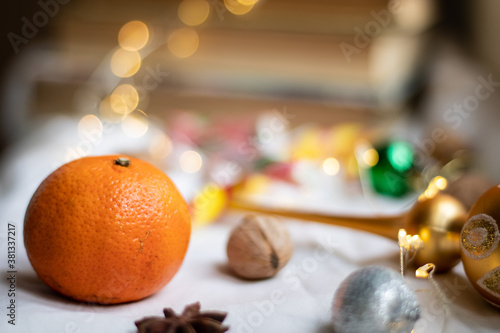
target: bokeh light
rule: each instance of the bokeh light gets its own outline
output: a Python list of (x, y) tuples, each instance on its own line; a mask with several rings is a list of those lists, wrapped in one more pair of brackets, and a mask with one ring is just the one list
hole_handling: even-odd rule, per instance
[(129, 137), (134, 138), (138, 138), (142, 136), (147, 133), (149, 126), (147, 115), (143, 111), (139, 110), (135, 110), (135, 111), (125, 116), (122, 121), (121, 126), (123, 132)]
[(424, 191), (424, 195), (427, 199), (431, 199), (433, 198), (437, 195), (438, 191), (439, 190), (435, 187), (430, 186)]
[(205, 0), (185, 0), (180, 3), (178, 10), (178, 15), (181, 21), (187, 25), (192, 26), (200, 25), (208, 18), (210, 11), (210, 7), (209, 3)]
[(120, 122), (123, 118), (123, 115), (121, 115), (115, 112), (111, 105), (111, 96), (108, 96), (102, 100), (100, 104), (99, 112), (101, 119), (105, 120), (107, 122), (112, 123), (116, 123)]
[(446, 189), (446, 188), (448, 184), (447, 179), (441, 176), (438, 176), (433, 179), (434, 183), (437, 188), (437, 189), (442, 190)]
[(247, 6), (256, 4), (259, 0), (236, 0), (243, 5), (246, 5)]
[(110, 102), (112, 110), (117, 113), (123, 115), (127, 114), (135, 110), (139, 102), (139, 96), (137, 91), (133, 85), (127, 84), (123, 84), (117, 87), (116, 87), (110, 97)]
[(162, 132), (160, 132), (153, 138), (148, 148), (150, 155), (155, 159), (164, 159), (172, 152), (173, 146), (171, 139), (167, 135)]
[(411, 168), (414, 159), (413, 154), (413, 150), (411, 146), (407, 143), (402, 141), (398, 141), (391, 144), (388, 149), (388, 158), (392, 166), (397, 170), (402, 172), (406, 171)]
[(130, 21), (124, 25), (120, 30), (118, 36), (118, 40), (120, 47), (126, 50), (131, 51), (137, 51), (143, 48), (147, 44), (149, 37), (149, 30), (146, 24), (140, 21)]
[(191, 150), (187, 150), (189, 151), (186, 151), (180, 156), (179, 163), (181, 170), (187, 173), (195, 173), (199, 171), (201, 169), (202, 165), (202, 159), (200, 154), (195, 151)]
[(141, 65), (141, 58), (140, 54), (136, 51), (129, 51), (119, 48), (121, 49), (116, 50), (111, 59), (111, 69), (114, 75), (121, 77), (129, 77), (135, 74), (139, 69)]
[(182, 28), (174, 31), (169, 37), (167, 43), (169, 49), (171, 53), (175, 56), (179, 58), (186, 58), (194, 54), (198, 48), (199, 44), (199, 37), (196, 31), (192, 29), (188, 28)]
[(373, 148), (369, 148), (371, 149), (367, 149), (363, 154), (363, 162), (368, 166), (372, 167), (376, 165), (378, 163), (379, 159), (379, 155), (377, 151)]
[(238, 15), (242, 15), (246, 14), (251, 11), (254, 6), (254, 4), (249, 4), (249, 5), (242, 3), (245, 1), (231, 0), (224, 0), (225, 7), (233, 14)]
[(103, 130), (103, 126), (100, 120), (96, 115), (88, 114), (80, 119), (77, 129), (79, 137), (83, 140), (88, 140), (92, 142), (99, 140), (102, 136)]
[(327, 175), (332, 176), (337, 175), (340, 170), (340, 164), (338, 160), (332, 157), (324, 160), (322, 167), (323, 167), (323, 170)]

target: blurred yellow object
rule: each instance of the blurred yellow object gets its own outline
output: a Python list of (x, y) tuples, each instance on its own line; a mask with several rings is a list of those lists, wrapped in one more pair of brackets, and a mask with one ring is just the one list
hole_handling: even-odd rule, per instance
[(183, 0), (180, 4), (178, 8), (178, 15), (181, 21), (187, 25), (192, 26), (200, 25), (208, 18), (210, 11), (210, 7), (209, 3), (205, 0)]
[(316, 127), (308, 129), (301, 133), (295, 143), (291, 147), (291, 156), (292, 160), (316, 159), (320, 159), (323, 155), (323, 151), (321, 141), (321, 131)]
[(111, 101), (111, 96), (107, 96), (101, 101), (99, 109), (100, 118), (109, 123), (118, 123), (122, 121), (125, 115), (121, 115), (115, 112), (112, 106)]
[(237, 195), (241, 194), (245, 195), (249, 195), (262, 193), (266, 191), (271, 181), (267, 176), (259, 174), (255, 174), (248, 177), (246, 181), (244, 181), (241, 185), (237, 186), (235, 190), (237, 193)]
[(167, 42), (168, 48), (173, 55), (179, 58), (185, 58), (189, 57), (194, 54), (197, 50), (199, 45), (199, 38), (198, 34), (195, 30), (188, 28), (180, 28), (182, 29), (175, 30), (169, 37)]
[(363, 161), (367, 166), (371, 167), (375, 166), (378, 162), (379, 161), (379, 157), (378, 153), (374, 148), (370, 148), (363, 153)]
[(214, 183), (209, 183), (194, 197), (192, 205), (192, 220), (193, 226), (202, 226), (214, 222), (226, 208), (228, 201), (227, 194), (225, 190)]
[(131, 21), (122, 26), (119, 32), (118, 36), (118, 40), (120, 47), (128, 51), (137, 51), (143, 48), (147, 43), (149, 39), (149, 32), (148, 28), (146, 24), (140, 21)]
[[(243, 3), (244, 1), (233, 0), (224, 0), (224, 3), (227, 9), (232, 13), (236, 15), (242, 15), (246, 14), (251, 11), (254, 5), (253, 3), (249, 4)], [(246, 2), (251, 2), (249, 1), (245, 1)]]
[(357, 179), (359, 170), (357, 160), (355, 154), (355, 150), (356, 144), (360, 138), (362, 129), (361, 125), (353, 123), (346, 123), (334, 127), (332, 138), (332, 153), (334, 156), (338, 156), (339, 161), (343, 167), (344, 175), (349, 179)]
[[(353, 123), (346, 123), (326, 129), (326, 130), (318, 126), (312, 127), (302, 131), (292, 145), (290, 155), (292, 160), (296, 161), (308, 159), (311, 160), (320, 160), (325, 161), (333, 155), (339, 164), (339, 169), (342, 169), (343, 175), (348, 179), (354, 179), (358, 177), (358, 166), (355, 154), (355, 150), (356, 144), (362, 135), (362, 129), (361, 125)], [(331, 159), (327, 164), (323, 164), (323, 169), (326, 166), (334, 166)], [(336, 174), (338, 171), (336, 167), (331, 169), (331, 174)], [(366, 156), (371, 158), (371, 163), (376, 157), (374, 156)]]
[(333, 130), (332, 141), (334, 151), (334, 155), (340, 156), (354, 153), (355, 145), (356, 141), (360, 138), (361, 126), (358, 124), (348, 123), (335, 126)]
[(122, 84), (114, 89), (113, 93), (110, 95), (110, 99), (111, 107), (113, 111), (119, 114), (124, 115), (129, 113), (135, 110), (138, 105), (139, 101), (139, 96), (137, 91), (135, 87), (129, 84)]
[(140, 54), (136, 51), (128, 51), (121, 48), (116, 50), (111, 59), (111, 63), (110, 64), (112, 73), (119, 77), (129, 77), (134, 75), (140, 69), (141, 63), (141, 58)]
[(236, 0), (240, 3), (247, 6), (256, 4), (259, 0)]

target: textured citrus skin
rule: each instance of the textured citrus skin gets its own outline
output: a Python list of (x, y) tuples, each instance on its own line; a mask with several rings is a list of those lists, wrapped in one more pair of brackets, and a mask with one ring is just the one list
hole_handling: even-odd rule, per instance
[(24, 224), (24, 242), (30, 262), (40, 279), (53, 289), (76, 300), (106, 304), (122, 303), (141, 299), (155, 293), (171, 280), (181, 265), (188, 247), (190, 236), (191, 224), (187, 205), (168, 176), (149, 163), (130, 157), (130, 166), (118, 166), (114, 161), (120, 156), (98, 156), (79, 159), (63, 165), (44, 180), (34, 194), (27, 209)]

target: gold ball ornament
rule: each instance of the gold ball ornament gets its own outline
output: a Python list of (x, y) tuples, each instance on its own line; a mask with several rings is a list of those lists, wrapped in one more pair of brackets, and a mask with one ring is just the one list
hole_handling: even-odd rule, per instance
[(465, 272), (470, 282), (485, 300), (496, 306), (500, 307), (500, 247), (498, 247), (500, 237), (498, 221), (500, 221), (500, 183), (487, 191), (478, 199), (469, 212), (467, 221), (461, 233), (461, 255)]
[(424, 197), (414, 204), (406, 216), (405, 224), (407, 231), (411, 234), (418, 235), (423, 242), (424, 247), (417, 252), (413, 263), (418, 267), (433, 262), (437, 272), (446, 272), (460, 262), (460, 233), (465, 222), (467, 213), (462, 203), (450, 195), (439, 193), (429, 198)]

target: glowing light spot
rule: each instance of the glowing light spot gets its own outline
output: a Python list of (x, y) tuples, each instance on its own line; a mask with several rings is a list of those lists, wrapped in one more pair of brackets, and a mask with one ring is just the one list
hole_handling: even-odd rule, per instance
[(431, 278), (435, 268), (434, 264), (430, 263), (428, 263), (420, 267), (416, 270), (415, 274), (417, 278)]
[(255, 5), (259, 0), (238, 0), (236, 1), (243, 5), (247, 6), (251, 5)]
[(340, 165), (337, 159), (333, 158), (328, 158), (324, 160), (323, 165), (323, 169), (326, 174), (332, 176), (336, 175), (338, 173), (340, 169)]
[[(254, 6), (254, 4), (250, 4), (248, 5), (243, 3), (241, 3), (246, 1), (231, 0), (224, 0), (225, 8), (226, 6), (227, 10), (236, 15), (242, 15), (246, 14), (251, 11)], [(250, 2), (251, 1), (247, 1), (246, 2)]]
[(210, 11), (210, 7), (208, 2), (204, 0), (185, 0), (180, 3), (178, 10), (178, 15), (181, 21), (187, 25), (194, 26), (202, 24), (208, 17)]
[(94, 142), (98, 140), (102, 137), (103, 130), (103, 126), (99, 118), (94, 115), (90, 114), (81, 118), (78, 124), (77, 128), (79, 137), (83, 140), (87, 140), (91, 142)]
[(412, 167), (414, 158), (412, 147), (408, 143), (400, 141), (402, 142), (396, 142), (391, 144), (388, 149), (388, 158), (391, 164), (395, 169), (399, 171), (404, 172), (408, 170)]
[(363, 160), (365, 164), (371, 167), (375, 166), (378, 163), (379, 159), (379, 155), (377, 151), (375, 149), (371, 148), (367, 150), (366, 150), (363, 155)]
[(142, 110), (137, 110), (129, 114), (124, 117), (121, 124), (122, 131), (128, 136), (132, 138), (138, 138), (144, 135), (148, 131), (149, 125), (148, 121), (147, 116)]
[(137, 106), (139, 102), (139, 96), (137, 90), (132, 85), (128, 84), (124, 84), (117, 87), (113, 92), (110, 97), (110, 101), (111, 107), (113, 111), (119, 114), (124, 115), (129, 113), (133, 111)]
[(201, 169), (202, 165), (202, 159), (200, 155), (200, 154), (195, 151), (189, 150), (190, 151), (185, 151), (181, 156), (179, 162), (179, 163), (181, 170), (187, 173), (195, 173), (199, 171)]
[(179, 58), (186, 58), (194, 54), (198, 48), (199, 42), (199, 37), (196, 31), (192, 29), (188, 28), (180, 28), (182, 29), (175, 30), (169, 37), (167, 44), (170, 51), (173, 55)]
[(439, 176), (438, 176), (434, 178), (433, 181), (435, 185), (439, 190), (445, 190), (448, 184), (446, 178)]
[(399, 228), (398, 234), (398, 238), (400, 241), (400, 242), (405, 239), (405, 238), (407, 234), (406, 230), (402, 228), (400, 230)]
[(147, 44), (149, 37), (149, 32), (148, 28), (146, 24), (140, 21), (131, 21), (122, 26), (119, 32), (118, 36), (118, 40), (120, 47), (126, 50), (131, 51), (137, 51), (143, 48)]
[(123, 116), (116, 113), (113, 109), (111, 105), (111, 96), (106, 96), (108, 97), (104, 98), (100, 104), (99, 113), (100, 113), (101, 119), (103, 119), (110, 123), (117, 123), (121, 121), (123, 117)]
[(153, 139), (151, 143), (148, 148), (148, 150), (151, 155), (154, 159), (162, 159), (167, 157), (171, 152), (173, 148), (173, 145), (171, 140), (168, 136), (163, 133), (158, 133)]
[(427, 199), (431, 199), (435, 197), (437, 195), (438, 191), (436, 187), (430, 186), (425, 190), (424, 194)]
[(114, 75), (121, 77), (129, 77), (135, 74), (139, 69), (141, 65), (141, 57), (137, 51), (129, 51), (119, 48), (121, 49), (116, 50), (111, 59), (111, 69)]
[(425, 242), (428, 242), (431, 237), (431, 234), (429, 228), (425, 227), (424, 227), (420, 229), (419, 234), (420, 239)]

